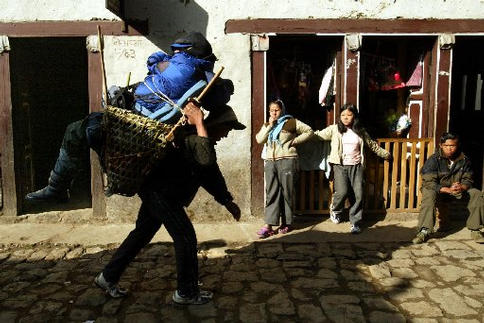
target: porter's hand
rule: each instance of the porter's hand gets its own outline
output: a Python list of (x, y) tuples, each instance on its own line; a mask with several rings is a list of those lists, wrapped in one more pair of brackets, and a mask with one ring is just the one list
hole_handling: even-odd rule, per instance
[(241, 211), (237, 204), (232, 201), (230, 201), (225, 204), (225, 207), (231, 214), (236, 221), (239, 221), (241, 216)]
[(185, 116), (187, 119), (188, 124), (193, 125), (195, 126), (197, 131), (197, 135), (201, 137), (208, 137), (208, 134), (204, 124), (203, 117), (203, 113), (199, 107), (195, 104), (192, 102), (188, 102), (184, 109)]
[(195, 126), (199, 124), (203, 123), (203, 113), (200, 108), (190, 101), (185, 107), (184, 110), (185, 115), (187, 119), (188, 124), (195, 125)]

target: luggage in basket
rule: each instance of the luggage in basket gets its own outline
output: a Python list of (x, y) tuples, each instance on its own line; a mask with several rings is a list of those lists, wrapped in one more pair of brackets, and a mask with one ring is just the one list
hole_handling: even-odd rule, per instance
[[(103, 167), (107, 177), (107, 186), (105, 190), (105, 196), (116, 194), (127, 196), (132, 196), (136, 194), (143, 182), (145, 177), (152, 169), (154, 165), (165, 157), (169, 153), (170, 143), (173, 139), (175, 129), (184, 123), (184, 117), (180, 118), (176, 124), (165, 123), (119, 108), (108, 106), (105, 110), (103, 117), (104, 149)], [(224, 70), (222, 66), (207, 85), (205, 81), (198, 81), (179, 101), (180, 106), (189, 100), (190, 96), (198, 94), (193, 100), (199, 103), (203, 97)]]
[(157, 162), (165, 157), (168, 152), (170, 142), (167, 140), (167, 136), (175, 125), (164, 123), (141, 116), (124, 109), (108, 106), (105, 110), (103, 117), (103, 130), (105, 138), (103, 167), (107, 177), (107, 186), (105, 190), (106, 197), (115, 194), (119, 194), (125, 196), (132, 196), (136, 194), (146, 176)]

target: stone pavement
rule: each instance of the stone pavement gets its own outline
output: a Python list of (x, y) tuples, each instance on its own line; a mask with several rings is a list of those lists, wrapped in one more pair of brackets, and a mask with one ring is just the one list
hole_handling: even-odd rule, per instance
[(0, 224), (0, 322), (218, 322), (484, 322), (484, 246), (471, 242), (467, 229), (460, 229), (421, 245), (412, 245), (408, 242), (414, 235), (415, 221), (374, 223), (360, 235), (349, 235), (347, 223), (336, 225), (328, 221), (318, 223), (301, 223), (300, 227), (288, 235), (257, 241), (254, 234), (260, 223), (195, 224), (200, 243), (200, 278), (204, 288), (215, 292), (214, 302), (200, 306), (177, 306), (171, 303), (171, 295), (176, 283), (173, 249), (168, 237), (162, 234), (137, 257), (122, 277), (121, 285), (130, 289), (130, 295), (124, 299), (111, 299), (92, 284), (94, 276), (101, 270), (131, 226), (92, 226), (64, 227), (60, 224)]

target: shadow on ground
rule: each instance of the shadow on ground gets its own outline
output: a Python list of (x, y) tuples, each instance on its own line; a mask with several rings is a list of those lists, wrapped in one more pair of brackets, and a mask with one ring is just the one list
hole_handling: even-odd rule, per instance
[[(116, 246), (112, 245), (89, 247), (48, 244), (29, 246), (4, 246), (0, 251), (0, 322), (76, 322), (92, 320), (98, 322), (158, 322), (165, 321), (188, 322), (208, 320), (257, 322), (272, 321), (292, 322), (303, 320), (337, 321), (343, 318), (352, 321), (364, 321), (376, 309), (403, 323), (405, 318), (387, 295), (405, 293), (410, 286), (410, 277), (393, 277), (384, 262), (400, 258), (400, 253), (410, 253), (408, 243), (397, 238), (413, 236), (413, 229), (389, 225), (368, 229), (364, 232), (375, 241), (386, 235), (386, 239), (379, 242), (366, 242), (363, 235), (355, 236), (345, 233), (321, 232), (297, 232), (263, 241), (227, 246), (224, 240), (214, 240), (200, 244), (200, 277), (203, 287), (216, 293), (214, 302), (205, 306), (177, 307), (172, 304), (171, 295), (176, 286), (175, 263), (172, 243), (157, 243), (149, 245), (134, 261), (122, 277), (121, 285), (130, 289), (130, 295), (124, 299), (111, 299), (92, 284), (93, 278), (109, 260)], [(297, 243), (298, 240), (319, 242)]]

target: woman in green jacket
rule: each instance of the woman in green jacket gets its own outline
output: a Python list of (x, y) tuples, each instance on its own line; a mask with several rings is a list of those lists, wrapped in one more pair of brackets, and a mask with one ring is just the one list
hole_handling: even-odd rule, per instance
[(330, 218), (335, 223), (341, 222), (341, 215), (343, 210), (346, 197), (350, 196), (351, 207), (349, 211), (349, 218), (351, 225), (350, 232), (356, 234), (361, 232), (359, 224), (362, 218), (363, 209), (364, 169), (364, 145), (368, 146), (371, 150), (379, 156), (387, 160), (391, 159), (390, 153), (379, 146), (360, 125), (358, 111), (354, 105), (350, 104), (345, 104), (342, 108), (340, 114), (340, 119), (337, 124), (331, 125), (320, 131), (315, 131), (315, 135), (322, 140), (331, 140), (331, 150), (328, 159), (332, 166), (334, 175), (334, 190), (333, 199), (330, 208)]
[(280, 99), (269, 103), (269, 109), (270, 117), (268, 122), (264, 123), (256, 136), (257, 143), (265, 145), (263, 153), (266, 197), (265, 210), (265, 224), (257, 233), (260, 238), (266, 238), (276, 233), (271, 227), (278, 225), (281, 217), (281, 222), (278, 231), (280, 233), (287, 233), (290, 229), (293, 217), (294, 183), (298, 172), (297, 161), (298, 155), (296, 149), (297, 145), (309, 139), (313, 133), (311, 127), (285, 113), (284, 104)]

